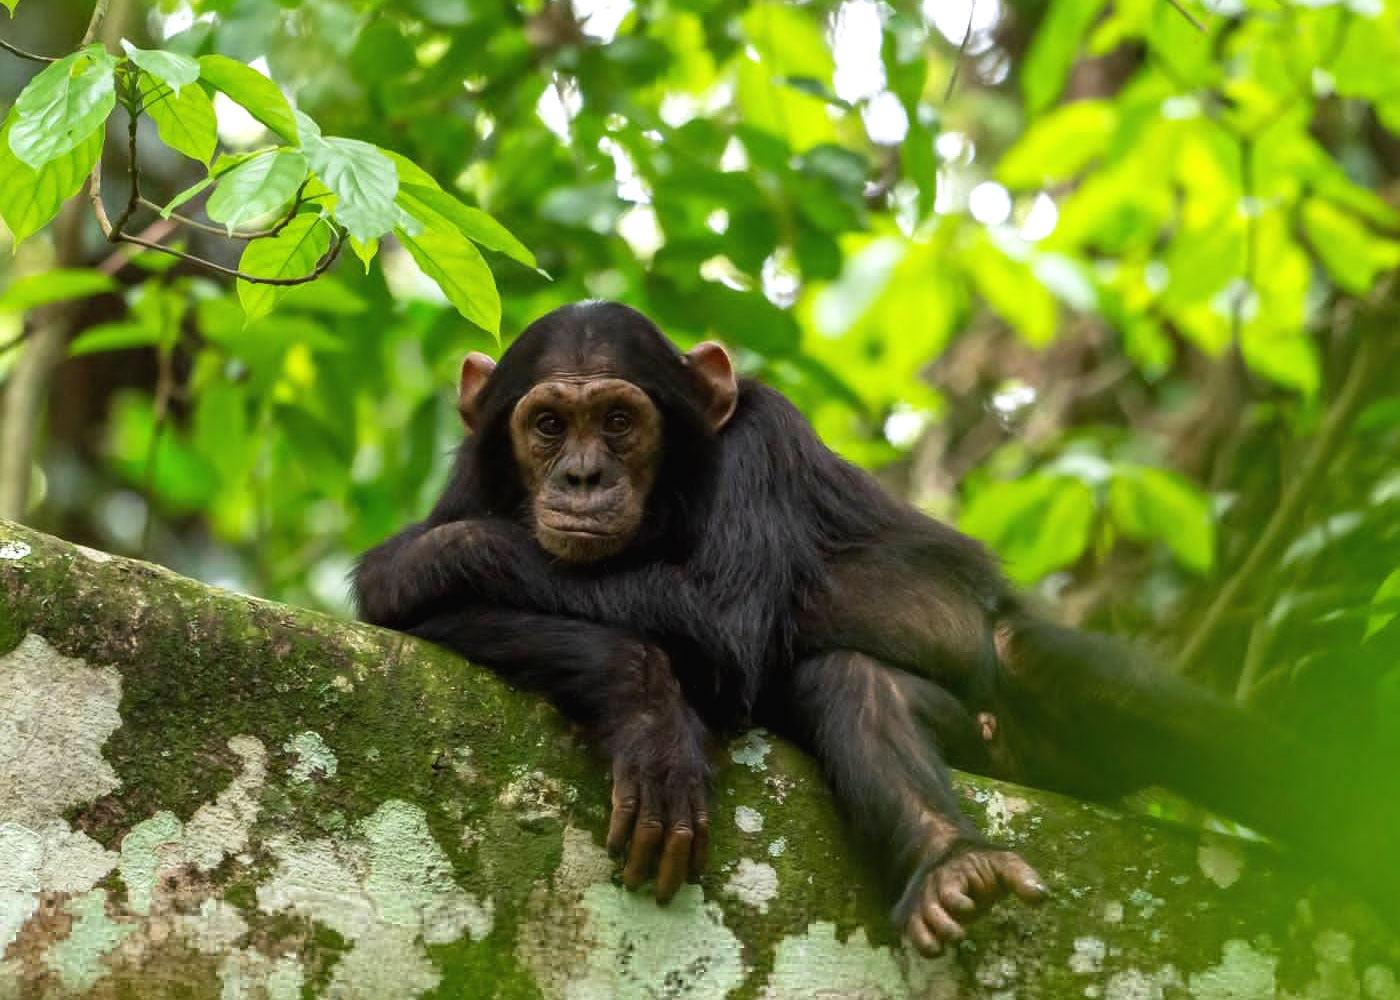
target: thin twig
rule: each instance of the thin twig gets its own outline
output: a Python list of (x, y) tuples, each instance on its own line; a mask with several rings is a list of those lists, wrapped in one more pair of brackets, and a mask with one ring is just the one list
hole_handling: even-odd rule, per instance
[(1379, 364), (1381, 336), (1372, 331), (1362, 332), (1361, 341), (1336, 400), (1330, 408), (1297, 475), (1282, 493), (1273, 515), (1240, 567), (1221, 589), (1177, 659), (1178, 672), (1199, 671), (1201, 654), (1214, 639), (1239, 596), (1251, 587), (1293, 531), (1297, 520), (1317, 486), (1325, 476), (1333, 456), (1355, 413), (1365, 398), (1365, 391)]
[(0, 47), (18, 57), (28, 60), (43, 63), (52, 63), (58, 61), (55, 57), (46, 56), (30, 52), (12, 44), (0, 38)]
[(110, 0), (97, 0), (86, 31), (79, 45), (80, 48), (92, 44), (96, 39), (103, 22), (107, 16)]
[(1203, 33), (1207, 30), (1204, 24), (1192, 15), (1179, 0), (1166, 0), (1172, 8), (1173, 8), (1197, 30)]
[(290, 206), (278, 222), (271, 227), (255, 231), (240, 231), (228, 232), (225, 228), (204, 223), (175, 212), (166, 212), (163, 206), (143, 197), (140, 201), (142, 205), (161, 213), (163, 217), (176, 221), (183, 225), (213, 234), (233, 239), (247, 241), (277, 236), (295, 217), (300, 207), (309, 200), (302, 197), (310, 180), (303, 182)]
[(973, 31), (976, 6), (976, 0), (972, 0), (969, 4), (968, 22), (962, 39), (959, 45), (951, 75), (944, 94), (944, 104), (950, 100), (954, 92), (958, 78)]
[(122, 233), (115, 233), (108, 238), (113, 241), (129, 243), (172, 256), (218, 274), (255, 284), (288, 287), (309, 283), (324, 274), (337, 259), (343, 244), (343, 236), (339, 227), (332, 227), (332, 244), (312, 272), (304, 276), (293, 278), (271, 278), (249, 274), (165, 245)]

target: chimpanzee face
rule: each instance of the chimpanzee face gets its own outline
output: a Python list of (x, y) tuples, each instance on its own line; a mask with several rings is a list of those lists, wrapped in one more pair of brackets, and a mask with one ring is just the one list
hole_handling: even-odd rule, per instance
[(524, 488), (532, 500), (535, 536), (544, 549), (563, 561), (578, 563), (592, 562), (622, 552), (640, 533), (648, 499), (660, 466), (664, 435), (663, 416), (645, 392), (631, 382), (603, 373), (557, 372), (538, 383), (517, 403), (510, 420), (511, 445)]
[[(579, 564), (595, 562), (623, 552), (640, 535), (649, 503), (667, 452), (665, 415), (648, 393), (627, 377), (626, 362), (604, 351), (584, 355), (563, 351), (546, 359), (534, 381), (509, 411), (510, 451), (529, 507), (530, 526), (542, 548), (562, 561)], [(737, 384), (729, 358), (720, 345), (707, 341), (674, 359), (687, 369), (694, 405), (715, 432), (732, 416), (737, 400)], [(475, 429), (478, 400), (496, 366), (488, 356), (473, 352), (463, 364), (458, 407), (468, 427)]]

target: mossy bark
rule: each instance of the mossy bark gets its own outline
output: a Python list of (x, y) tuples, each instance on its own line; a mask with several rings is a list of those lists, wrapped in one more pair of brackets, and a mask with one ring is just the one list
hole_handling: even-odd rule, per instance
[(802, 754), (757, 732), (728, 749), (717, 781), (712, 868), (666, 909), (618, 887), (615, 867), (598, 847), (606, 820), (607, 771), (552, 710), (443, 651), (404, 636), (207, 587), (156, 567), (94, 552), (0, 521), (0, 1000), (16, 997), (725, 997), (1297, 997), (1399, 1000), (1397, 942), (1342, 891), (1315, 887), (1287, 872), (1265, 846), (1153, 823), (1033, 791), (960, 777), (970, 812), (1041, 868), (1056, 896), (1038, 911), (1003, 903), (955, 953), (931, 962), (913, 957), (887, 927), (887, 896), (834, 812), (821, 778)]

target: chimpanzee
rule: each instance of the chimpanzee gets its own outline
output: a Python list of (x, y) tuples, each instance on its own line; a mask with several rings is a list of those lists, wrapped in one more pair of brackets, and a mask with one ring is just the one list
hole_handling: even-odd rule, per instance
[(1008, 892), (1035, 903), (1048, 893), (1036, 871), (1016, 853), (989, 841), (960, 811), (948, 766), (1103, 800), (1151, 784), (1167, 785), (1265, 832), (1294, 833), (1301, 845), (1347, 857), (1361, 843), (1334, 820), (1342, 798), (1284, 733), (1173, 677), (1139, 667), (1125, 647), (1044, 621), (1011, 590), (993, 558), (976, 541), (888, 496), (871, 476), (834, 455), (781, 393), (735, 375), (724, 349), (707, 341), (682, 354), (642, 313), (616, 303), (588, 302), (561, 307), (528, 326), (497, 364), (475, 352), (462, 365), (458, 409), (469, 431), (441, 499), (427, 517), (362, 556), (355, 589), (363, 618), (444, 644), (523, 687), (543, 692), (596, 736), (612, 760), (614, 782), (608, 846), (627, 853), (622, 879), (634, 889), (656, 869), (656, 896), (664, 903), (706, 863), (709, 734), (758, 723), (807, 747), (820, 761), (849, 817), (886, 858), (900, 896), (893, 917), (918, 949), (931, 955), (964, 937), (964, 924)]

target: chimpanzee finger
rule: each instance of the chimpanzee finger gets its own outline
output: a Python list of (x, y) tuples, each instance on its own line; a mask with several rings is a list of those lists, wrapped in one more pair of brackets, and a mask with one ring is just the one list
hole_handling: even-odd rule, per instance
[(1024, 901), (1032, 904), (1042, 902), (1049, 896), (1049, 890), (1038, 874), (1030, 865), (1017, 855), (1011, 853), (998, 867), (998, 874), (1002, 883)]
[(968, 894), (966, 883), (951, 881), (943, 884), (938, 891), (938, 900), (948, 911), (964, 916), (971, 916), (976, 914), (979, 908), (979, 903)]
[(612, 809), (607, 838), (607, 849), (615, 855), (623, 853), (628, 837), (635, 823), (640, 801), (640, 797), (636, 781), (623, 775), (620, 769), (615, 769), (612, 792)]
[(666, 903), (671, 899), (686, 880), (687, 869), (694, 837), (694, 833), (688, 826), (672, 826), (667, 836), (658, 867), (655, 891), (658, 903)]
[(920, 953), (926, 957), (936, 957), (942, 953), (943, 945), (927, 926), (920, 912), (914, 911), (907, 920), (905, 931), (906, 935)]
[(946, 910), (935, 900), (928, 900), (922, 908), (922, 915), (925, 922), (933, 933), (942, 943), (956, 943), (965, 939), (967, 933), (962, 926), (948, 914)]
[(630, 851), (623, 872), (623, 884), (630, 889), (635, 889), (644, 882), (651, 868), (651, 861), (661, 844), (665, 826), (658, 812), (655, 797), (649, 793), (647, 787), (643, 784), (639, 816), (632, 834)]
[(702, 807), (695, 810), (695, 820), (694, 837), (691, 847), (691, 854), (689, 870), (689, 880), (697, 883), (708, 862), (709, 852), (709, 825), (707, 811)]

